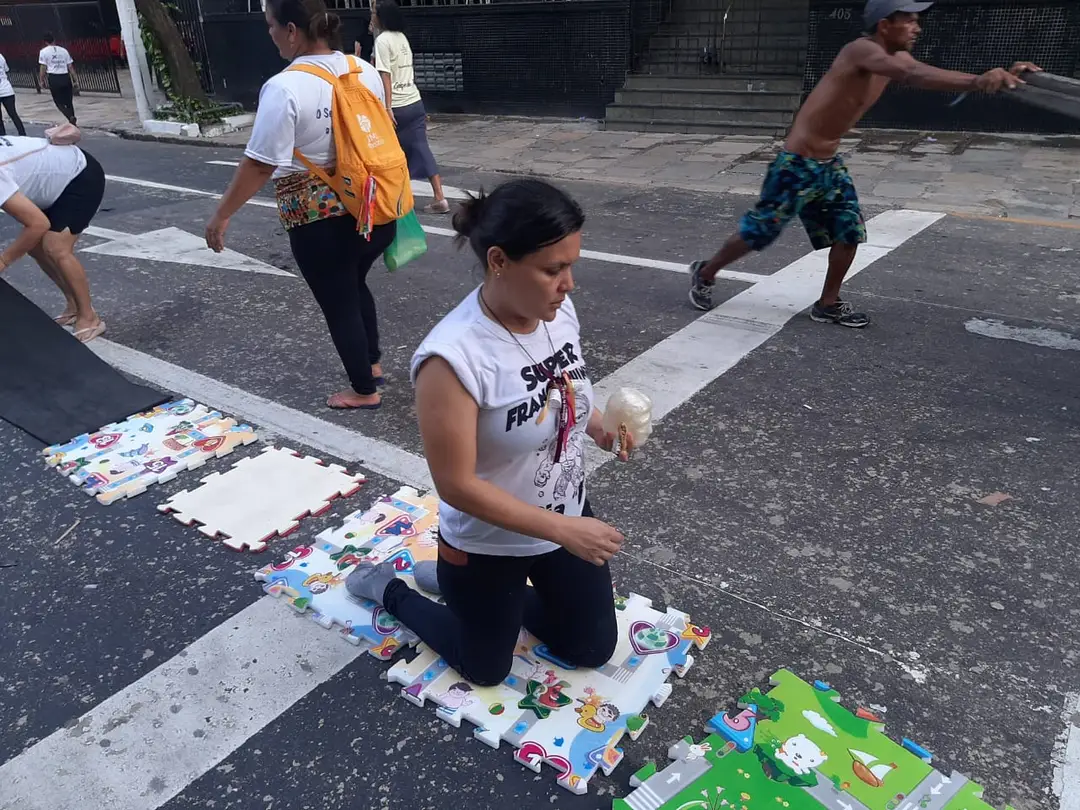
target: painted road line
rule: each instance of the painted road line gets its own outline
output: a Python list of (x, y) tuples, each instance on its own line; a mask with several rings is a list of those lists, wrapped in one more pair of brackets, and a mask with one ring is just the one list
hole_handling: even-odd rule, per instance
[(101, 338), (86, 344), (100, 357), (118, 369), (177, 394), (189, 397), (226, 413), (251, 422), (257, 428), (345, 460), (358, 462), (371, 471), (424, 490), (433, 488), (426, 461), (422, 458), (390, 444), (280, 404), (136, 350)]
[[(418, 180), (411, 180), (411, 188), (414, 195), (422, 197), (433, 197), (431, 186), (429, 182)], [(453, 186), (443, 185), (443, 190), (445, 197), (449, 199), (462, 200), (468, 199), (470, 192)], [(205, 163), (212, 165), (235, 167), (239, 165), (239, 161), (217, 160), (210, 160)]]
[[(594, 251), (582, 250), (581, 257), (589, 259), (632, 266), (666, 270), (686, 274), (688, 270), (688, 264)], [(157, 190), (191, 194), (220, 200), (220, 193), (127, 177), (107, 175), (107, 180), (119, 183)], [(755, 283), (770, 276), (736, 271), (723, 270), (717, 275), (722, 278), (748, 283)], [(428, 234), (455, 238), (457, 234), (453, 229), (424, 225), (423, 230)], [(247, 204), (276, 210), (277, 206), (274, 201), (256, 197), (249, 200)]]
[(1080, 693), (1069, 693), (1066, 698), (1063, 714), (1064, 729), (1055, 746), (1053, 757), (1054, 772), (1052, 789), (1060, 801), (1060, 810), (1080, 810)]
[(255, 733), (365, 652), (284, 606), (272, 596), (264, 596), (210, 631), (178, 654), (82, 716), (73, 727), (60, 729), (0, 767), (0, 810), (58, 810), (80, 806), (82, 797), (93, 797), (93, 804), (113, 810), (147, 810), (161, 806), (240, 747)]
[(1010, 325), (999, 319), (972, 318), (964, 323), (966, 331), (979, 336), (1024, 343), (1043, 348), (1080, 351), (1080, 340), (1068, 333), (1044, 327), (1022, 327)]
[(83, 232), (106, 240), (98, 244), (81, 248), (80, 252), (188, 265), (204, 269), (219, 269), (295, 278), (294, 274), (228, 248), (217, 254), (208, 248), (204, 238), (175, 227), (168, 227), (140, 234), (134, 234), (90, 226)]
[[(707, 386), (780, 331), (791, 318), (811, 305), (819, 296), (828, 261), (828, 250), (809, 254), (732, 297), (711, 311), (641, 354), (595, 385), (597, 404), (604, 403), (616, 389), (626, 386), (646, 392), (653, 401), (653, 421), (658, 422)], [(868, 223), (868, 244), (861, 247), (849, 274), (850, 278), (942, 218), (944, 214), (902, 210), (883, 212)], [(612, 455), (590, 446), (587, 469), (594, 470), (611, 460)]]
[[(283, 711), (362, 653), (349, 645), (328, 643), (325, 631), (265, 596), (189, 646), (186, 650), (93, 709), (75, 724), (81, 735), (62, 728), (0, 767), (0, 809), (5, 810), (50, 810), (70, 804), (70, 796), (93, 795), (115, 810), (155, 810), (236, 750)], [(621, 385), (640, 387), (654, 397), (654, 418), (658, 421), (779, 331), (792, 316), (811, 304), (820, 288), (826, 257), (816, 252), (793, 264), (730, 300), (596, 384), (599, 399)], [(89, 344), (101, 357), (133, 375), (194, 398), (276, 433), (341, 458), (362, 458), (369, 469), (422, 488), (430, 488), (426, 465), (420, 457), (128, 348), (100, 339)], [(941, 217), (895, 210), (870, 221), (871, 242), (853, 269), (856, 273)], [(610, 453), (589, 456), (593, 470), (614, 458)], [(226, 693), (253, 696), (224, 704), (216, 699)], [(266, 638), (275, 638), (274, 656), (265, 656)], [(244, 667), (256, 657), (262, 664)]]

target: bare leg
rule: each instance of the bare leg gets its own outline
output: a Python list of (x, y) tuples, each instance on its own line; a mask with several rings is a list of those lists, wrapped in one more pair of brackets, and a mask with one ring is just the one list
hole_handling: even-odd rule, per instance
[(855, 258), (858, 246), (857, 244), (834, 243), (830, 249), (827, 273), (819, 303), (824, 307), (832, 306), (837, 302), (842, 284)]
[(66, 303), (64, 311), (55, 318), (56, 322), (65, 325), (74, 321), (78, 310), (76, 301), (71, 290), (59, 268), (55, 266), (45, 253), (42, 243), (28, 253), (38, 264), (43, 271), (63, 293)]
[(48, 261), (57, 268), (70, 293), (76, 309), (76, 319), (74, 325), (76, 331), (95, 327), (101, 321), (91, 303), (89, 287), (85, 272), (81, 264), (74, 254), (74, 245), (78, 237), (66, 229), (60, 233), (49, 231), (42, 240), (41, 246)]
[(437, 202), (445, 199), (440, 176), (436, 174), (429, 179), (433, 190), (434, 199)]
[(430, 177), (429, 180), (432, 186), (434, 201), (423, 208), (425, 213), (440, 214), (448, 213), (450, 209), (449, 204), (445, 197), (442, 186), (440, 176), (436, 174)]
[(740, 259), (753, 250), (739, 234), (733, 234), (715, 255), (699, 269), (699, 277), (706, 283), (712, 283), (720, 270)]

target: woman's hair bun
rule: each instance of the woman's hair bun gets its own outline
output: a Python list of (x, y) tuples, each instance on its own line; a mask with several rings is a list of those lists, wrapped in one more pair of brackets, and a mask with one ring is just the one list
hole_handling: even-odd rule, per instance
[(311, 38), (332, 42), (336, 41), (342, 26), (341, 18), (334, 12), (325, 11), (317, 12), (312, 15), (308, 33)]
[(470, 193), (465, 201), (458, 206), (452, 218), (452, 227), (457, 233), (456, 242), (460, 244), (469, 238), (475, 230), (477, 225), (481, 218), (488, 197), (482, 188), (475, 196)]

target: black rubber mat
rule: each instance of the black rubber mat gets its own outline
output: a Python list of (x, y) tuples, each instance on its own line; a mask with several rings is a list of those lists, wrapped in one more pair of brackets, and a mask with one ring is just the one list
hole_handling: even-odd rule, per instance
[(66, 442), (73, 438), (153, 407), (169, 398), (160, 392), (128, 381), (11, 285), (0, 279), (0, 417), (48, 445)]

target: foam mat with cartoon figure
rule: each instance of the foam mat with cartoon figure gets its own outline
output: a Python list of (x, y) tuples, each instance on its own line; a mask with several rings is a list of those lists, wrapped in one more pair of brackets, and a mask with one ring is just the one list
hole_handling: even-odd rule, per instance
[(578, 794), (586, 793), (588, 781), (598, 769), (609, 775), (624, 756), (618, 745), (625, 735), (635, 740), (649, 722), (644, 710), (651, 704), (659, 707), (671, 693), (670, 674), (683, 677), (694, 661), (690, 648), (704, 649), (711, 637), (710, 630), (692, 625), (687, 615), (671, 607), (664, 614), (652, 607), (649, 599), (633, 594), (616, 598), (619, 640), (611, 661), (598, 669), (577, 668), (555, 658), (537, 638), (522, 629), (510, 675), (496, 686), (484, 687), (468, 683), (434, 652), (422, 645), (413, 661), (395, 663), (387, 673), (388, 680), (402, 685), (401, 696), (422, 707), (428, 700), (436, 704), (438, 717), (457, 727), (464, 719), (475, 726), (474, 737), (497, 749), (501, 740), (516, 746), (515, 760), (537, 772), (545, 762), (558, 770), (558, 785)]
[(613, 801), (615, 810), (823, 810), (991, 810), (981, 799), (982, 788), (956, 772), (946, 775), (932, 767), (930, 753), (908, 740), (898, 744), (883, 734), (883, 724), (874, 714), (861, 710), (855, 715), (839, 704), (839, 694), (824, 683), (807, 684), (788, 670), (780, 670), (771, 679), (774, 688), (764, 693), (755, 688), (740, 700), (738, 713), (716, 715), (707, 725), (714, 733), (696, 745), (690, 736), (673, 745), (668, 755), (674, 762), (660, 772), (651, 764), (636, 773), (630, 783), (636, 788), (628, 797)]
[[(313, 544), (296, 547), (282, 560), (254, 572), (268, 594), (280, 597), (299, 612), (309, 611), (314, 621), (329, 629), (337, 625), (342, 636), (380, 659), (388, 659), (402, 646), (415, 644), (419, 639), (377, 603), (352, 597), (345, 590), (344, 581), (355, 564), (362, 561), (393, 563), (399, 577), (415, 588), (414, 565), (419, 561), (437, 559), (438, 499), (435, 495), (420, 496), (412, 487), (403, 487), (392, 495), (379, 498), (371, 508), (359, 510), (347, 516), (341, 526), (319, 534)], [(437, 601), (438, 597), (416, 590)]]

